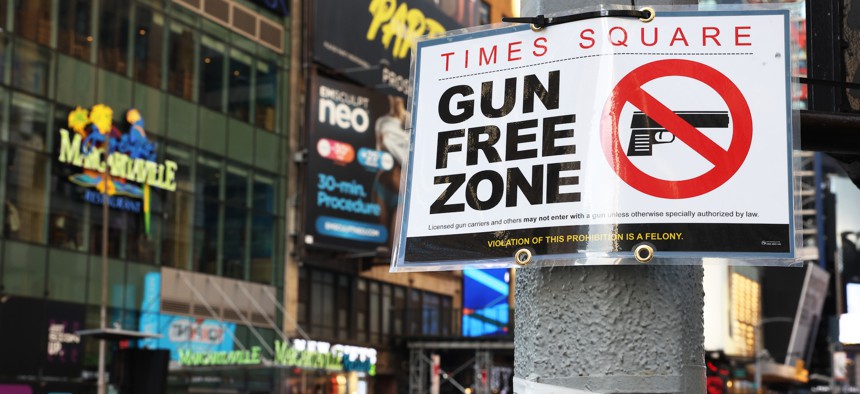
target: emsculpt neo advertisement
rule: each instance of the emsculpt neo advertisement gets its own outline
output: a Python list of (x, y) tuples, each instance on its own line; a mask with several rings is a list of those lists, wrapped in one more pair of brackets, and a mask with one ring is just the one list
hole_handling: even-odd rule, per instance
[(318, 76), (313, 81), (309, 107), (308, 170), (305, 217), (305, 245), (348, 251), (371, 251), (381, 247), (390, 248), (392, 229), (398, 202), (401, 166), (408, 153), (409, 134), (405, 128), (408, 118), (404, 100), (401, 96), (387, 95), (353, 85)]

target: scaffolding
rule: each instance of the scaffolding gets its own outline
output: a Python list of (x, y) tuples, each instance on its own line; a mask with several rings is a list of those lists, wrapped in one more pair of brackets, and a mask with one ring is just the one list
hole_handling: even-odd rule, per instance
[[(474, 351), (474, 357), (450, 371), (439, 371), (440, 384), (449, 384), (462, 393), (491, 394), (490, 376), (493, 365), (494, 352), (503, 351), (513, 351), (514, 347), (513, 341), (491, 342), (461, 341), (429, 341), (427, 342), (409, 342), (408, 346), (410, 354), (409, 360), (409, 394), (437, 394), (430, 392), (430, 382), (433, 365), (433, 361), (428, 355), (434, 351), (445, 350), (455, 350)], [(471, 368), (474, 372), (474, 381), (468, 382), (458, 378), (459, 374)]]

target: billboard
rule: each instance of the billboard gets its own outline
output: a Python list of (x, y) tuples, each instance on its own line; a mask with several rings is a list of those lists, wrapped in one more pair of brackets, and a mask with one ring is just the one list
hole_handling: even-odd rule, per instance
[(305, 245), (352, 251), (372, 251), (379, 247), (390, 247), (392, 228), (398, 201), (401, 164), (408, 153), (409, 134), (406, 129), (407, 115), (404, 101), (400, 96), (388, 95), (316, 75), (312, 83), (308, 121), (308, 166), (305, 214)]
[(646, 27), (636, 18), (601, 18), (558, 24), (536, 32), (524, 24), (456, 33), (440, 38), (421, 39), (416, 45), (412, 118), (412, 146), (404, 189), (403, 218), (392, 270), (458, 269), (464, 266), (503, 267), (530, 264), (617, 264), (619, 259), (685, 264), (706, 257), (732, 257), (747, 264), (795, 264), (794, 195), (792, 145), (789, 16), (788, 10), (726, 11), (679, 11), (665, 10)]
[(162, 338), (151, 338), (140, 340), (139, 344), (141, 348), (152, 349), (163, 349), (171, 351), (170, 360), (179, 361), (181, 351), (198, 353), (209, 352), (224, 352), (233, 350), (236, 327), (235, 323), (220, 322), (216, 320), (164, 314), (160, 313), (161, 273), (154, 272), (146, 275), (144, 281), (144, 293), (139, 328), (140, 332), (161, 334)]
[(387, 85), (395, 89), (388, 92), (405, 94), (410, 72), (410, 51), (416, 38), (423, 35), (440, 35), (446, 31), (463, 27), (438, 9), (432, 2), (424, 0), (318, 0), (313, 2), (313, 60), (335, 70), (367, 86)]

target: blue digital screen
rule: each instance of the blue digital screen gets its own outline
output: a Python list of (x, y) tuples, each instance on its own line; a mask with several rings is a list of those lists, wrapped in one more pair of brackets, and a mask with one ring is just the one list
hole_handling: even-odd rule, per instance
[(509, 303), (510, 287), (510, 278), (508, 269), (490, 269), (486, 270), (466, 269), (463, 273), (463, 335), (471, 337), (493, 335), (508, 335), (511, 311)]

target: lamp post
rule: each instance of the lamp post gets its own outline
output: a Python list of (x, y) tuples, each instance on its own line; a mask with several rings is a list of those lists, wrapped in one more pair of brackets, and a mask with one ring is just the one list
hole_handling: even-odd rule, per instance
[(783, 317), (774, 317), (762, 319), (756, 324), (754, 332), (755, 346), (755, 381), (756, 393), (760, 394), (763, 393), (762, 388), (762, 381), (761, 360), (764, 354), (765, 349), (761, 341), (761, 329), (764, 324), (777, 322), (788, 323), (793, 323), (795, 318)]
[[(109, 163), (110, 147), (110, 128), (105, 135), (104, 150), (105, 169), (101, 180), (103, 187), (102, 194), (103, 192), (102, 211), (103, 215), (102, 222), (102, 265), (100, 315), (100, 328), (103, 332), (106, 328), (107, 281), (108, 259), (108, 227), (109, 203), (110, 167)], [(98, 387), (98, 394), (106, 394), (106, 389), (105, 369), (106, 347), (106, 340), (102, 337), (99, 341)]]

